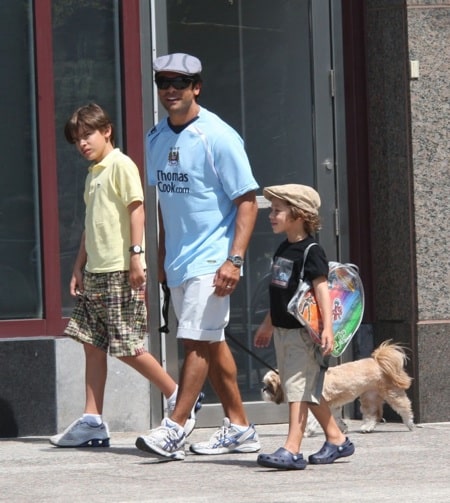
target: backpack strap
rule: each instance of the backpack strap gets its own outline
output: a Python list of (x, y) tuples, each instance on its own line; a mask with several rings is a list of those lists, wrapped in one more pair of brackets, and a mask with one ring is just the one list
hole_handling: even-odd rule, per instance
[(318, 244), (314, 242), (315, 243), (312, 243), (305, 249), (303, 259), (302, 267), (300, 273), (300, 281), (302, 281), (304, 277), (304, 273), (305, 265), (308, 255), (310, 248)]

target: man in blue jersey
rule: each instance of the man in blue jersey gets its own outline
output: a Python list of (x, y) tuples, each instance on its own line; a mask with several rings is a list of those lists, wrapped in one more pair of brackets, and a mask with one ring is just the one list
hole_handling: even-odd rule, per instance
[(216, 115), (200, 106), (197, 101), (202, 85), (200, 60), (190, 55), (177, 53), (156, 58), (153, 65), (159, 98), (169, 115), (149, 131), (146, 140), (147, 181), (158, 188), (160, 223), (159, 256), (159, 282), (167, 281), (178, 321), (177, 337), (183, 342), (185, 356), (181, 373), (176, 405), (170, 418), (164, 418), (161, 426), (136, 439), (136, 447), (164, 459), (182, 460), (185, 456), (185, 424), (208, 377), (223, 406), (225, 416), (222, 427), (208, 441), (190, 445), (191, 451), (198, 454), (222, 454), (232, 452), (257, 452), (260, 448), (258, 436), (253, 425), (249, 424), (242, 402), (237, 382), (237, 371), (235, 361), (225, 340), (225, 328), (229, 321), (230, 296), (239, 281), (244, 257), (257, 217), (256, 189), (258, 185), (254, 178), (240, 135)]

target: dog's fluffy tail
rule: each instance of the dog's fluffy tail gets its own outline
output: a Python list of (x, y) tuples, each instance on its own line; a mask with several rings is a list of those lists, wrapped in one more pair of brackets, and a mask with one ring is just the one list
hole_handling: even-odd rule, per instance
[(401, 389), (409, 389), (412, 380), (410, 376), (405, 372), (404, 367), (408, 359), (408, 358), (404, 350), (400, 345), (391, 343), (392, 342), (389, 340), (383, 342), (378, 348), (373, 351), (372, 356), (375, 359), (382, 370), (389, 378), (394, 385)]

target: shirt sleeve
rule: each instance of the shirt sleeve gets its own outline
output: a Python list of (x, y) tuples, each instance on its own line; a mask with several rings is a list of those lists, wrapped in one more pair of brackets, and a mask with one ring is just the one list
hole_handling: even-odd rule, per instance
[(125, 207), (129, 206), (132, 202), (145, 200), (139, 171), (135, 163), (129, 157), (124, 157), (116, 167), (115, 172), (115, 182), (117, 185), (117, 190)]
[(259, 186), (252, 173), (250, 163), (242, 141), (238, 134), (232, 130), (228, 130), (226, 133), (216, 138), (213, 149), (214, 164), (223, 186), (225, 192), (231, 200), (235, 199), (252, 190), (257, 190)]
[(311, 281), (319, 277), (323, 276), (328, 277), (328, 273), (329, 269), (328, 262), (324, 249), (319, 245), (317, 246), (312, 246), (309, 251), (305, 265), (305, 278)]

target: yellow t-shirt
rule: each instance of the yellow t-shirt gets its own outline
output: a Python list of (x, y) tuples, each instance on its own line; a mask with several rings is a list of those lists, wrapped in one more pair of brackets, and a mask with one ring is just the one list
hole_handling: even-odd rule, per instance
[[(84, 197), (86, 206), (85, 225), (85, 244), (87, 255), (86, 270), (92, 273), (102, 273), (129, 270), (130, 256), (129, 247), (133, 244), (139, 244), (144, 248), (145, 238), (142, 243), (130, 243), (130, 218), (128, 207), (134, 201), (144, 201), (144, 194), (138, 168), (131, 159), (116, 148), (105, 157), (100, 163), (91, 165), (86, 179)], [(145, 269), (145, 258), (143, 253), (141, 259)]]

